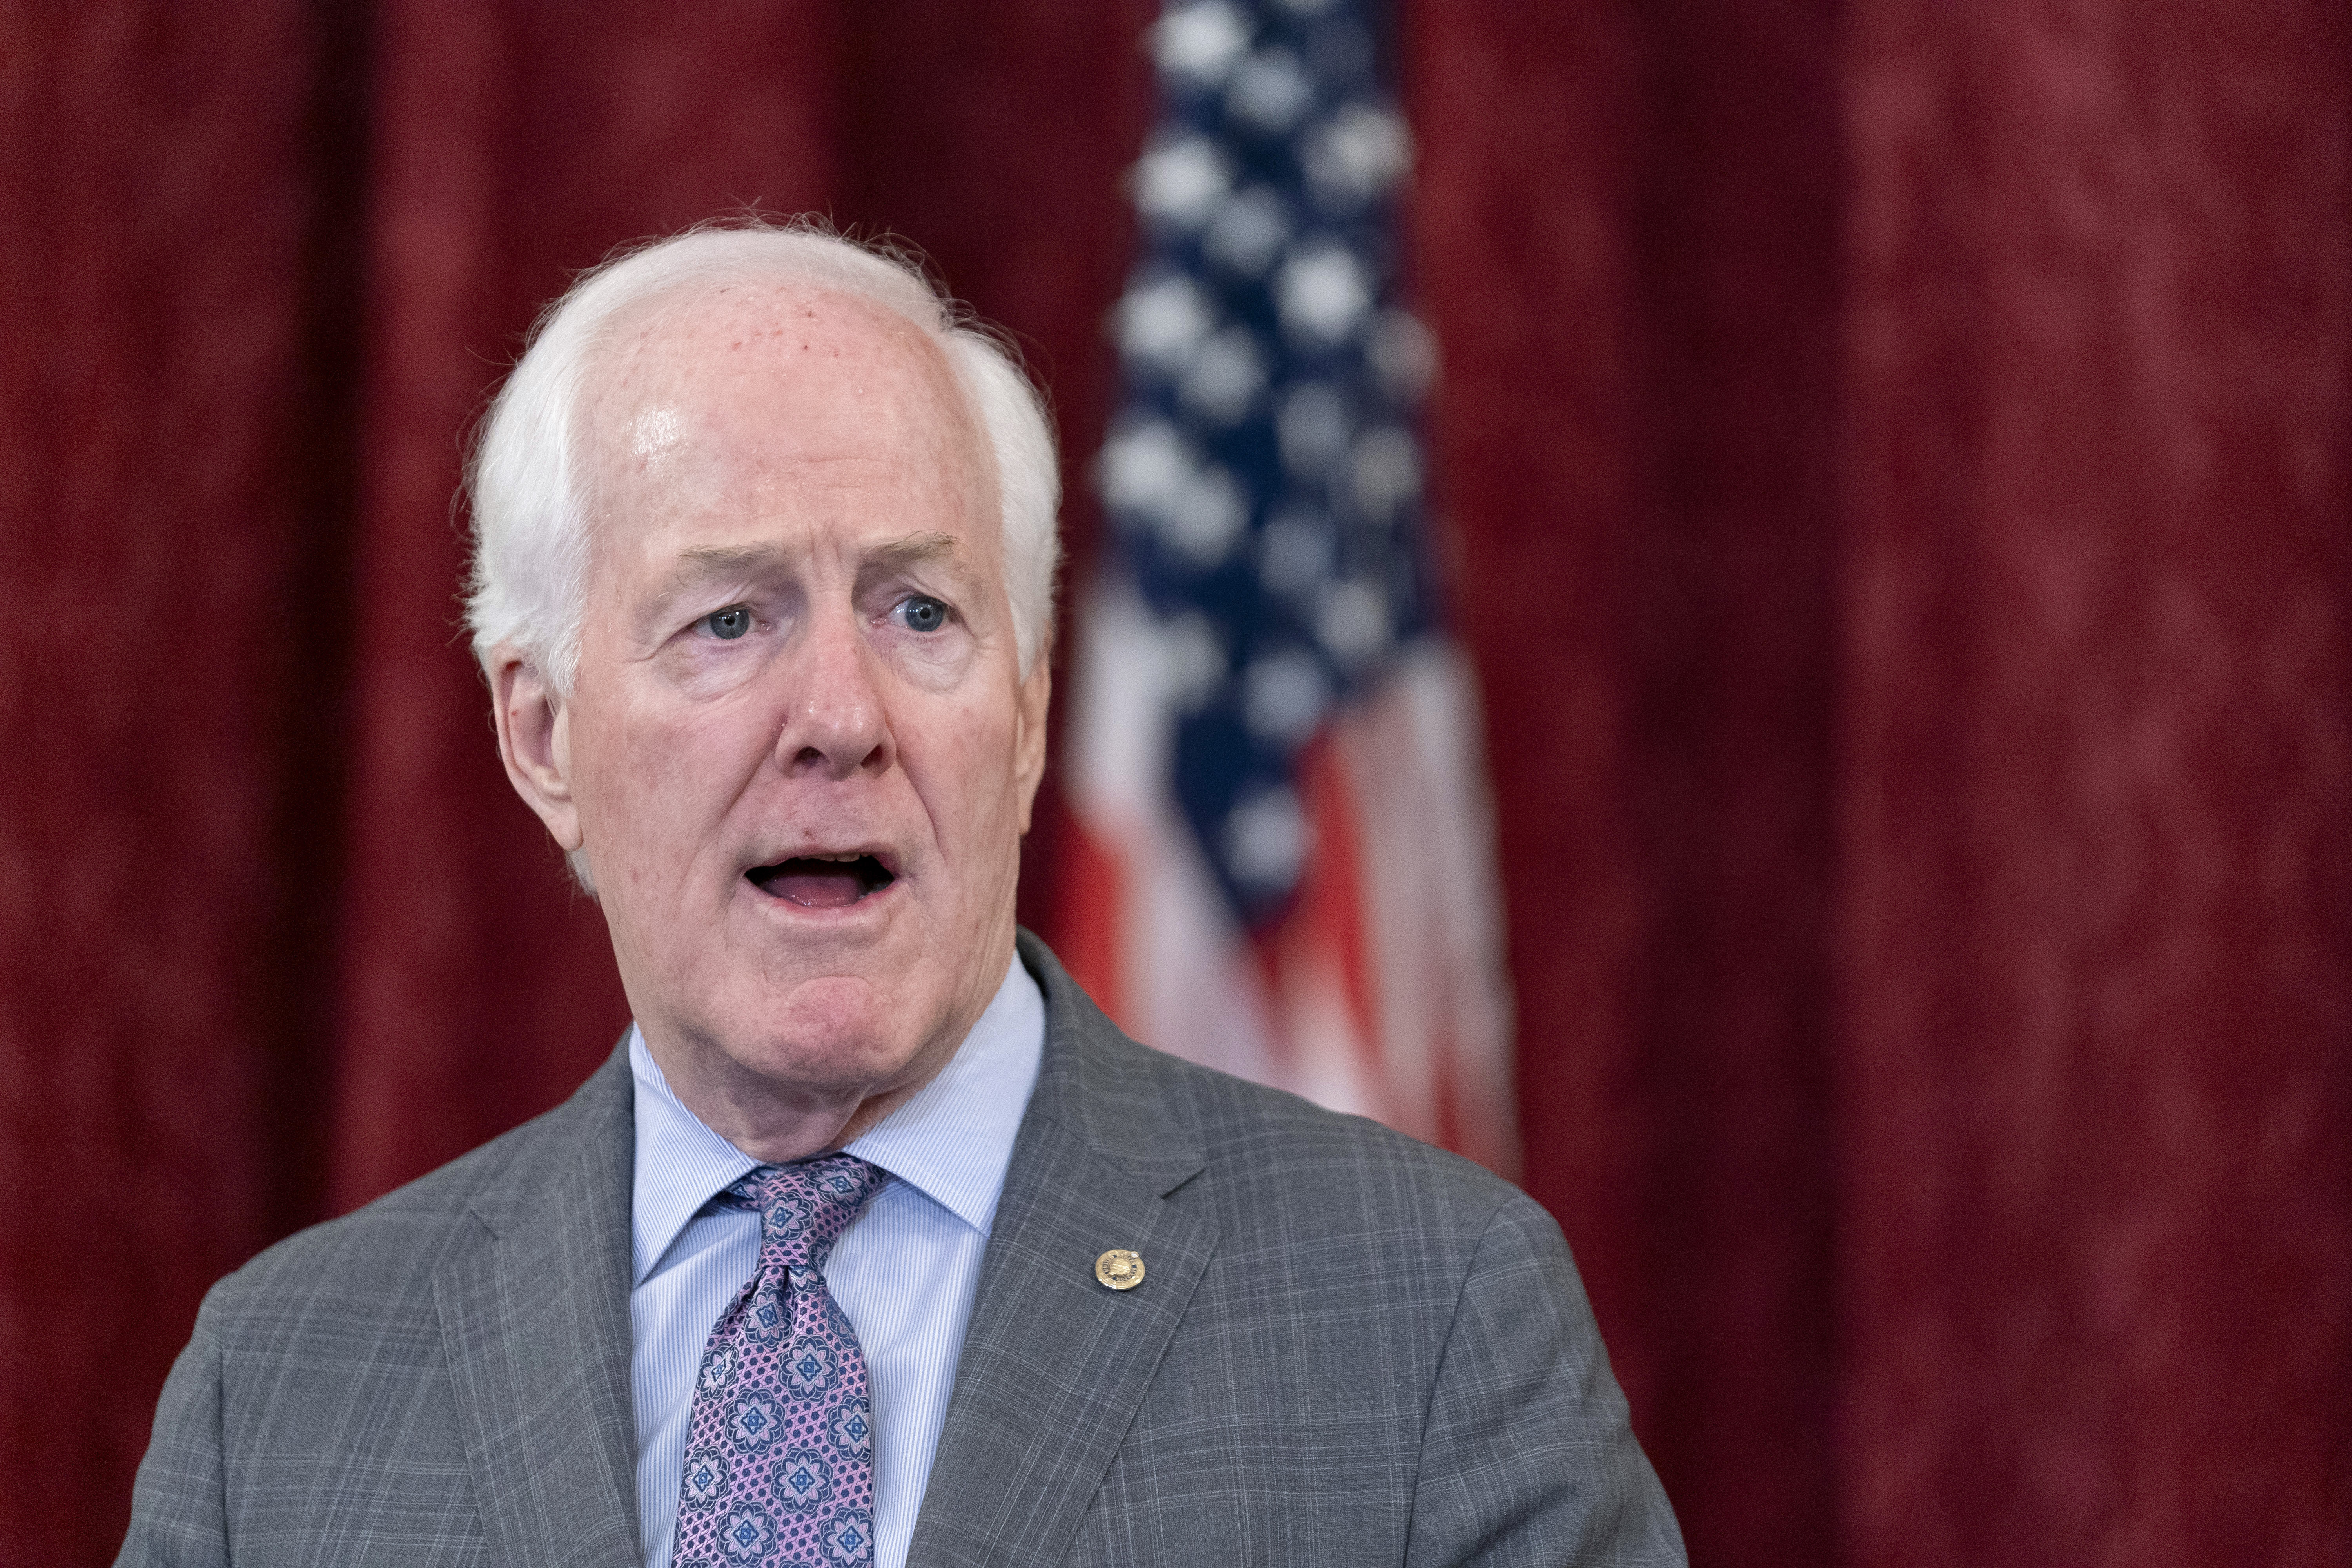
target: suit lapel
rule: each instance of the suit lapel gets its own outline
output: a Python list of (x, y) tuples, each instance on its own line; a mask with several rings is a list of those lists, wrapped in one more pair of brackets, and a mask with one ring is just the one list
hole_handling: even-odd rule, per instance
[[(1164, 1106), (1139, 1049), (1123, 1039), (1041, 946), (1024, 934), (1022, 953), (1047, 994), (1046, 1057), (1006, 1175), (945, 1423), (909, 1554), (910, 1568), (1038, 1563), (1062, 1556), (1099, 1487), (1217, 1242), (1213, 1221), (1168, 1198), (1203, 1167), (1200, 1151)], [(1109, 1248), (1130, 1248), (1145, 1259), (1145, 1280), (1131, 1290), (1112, 1291), (1095, 1279), (1096, 1258)]]
[(571, 1137), (551, 1129), (543, 1159), (520, 1161), (512, 1175), (476, 1200), (473, 1211), (492, 1235), (436, 1277), (436, 1304), (492, 1561), (537, 1568), (628, 1568), (639, 1559), (634, 1500), (635, 1430), (630, 1408), (629, 1237), (634, 1150), (633, 1100), (625, 1053), (616, 1053), (567, 1106)]

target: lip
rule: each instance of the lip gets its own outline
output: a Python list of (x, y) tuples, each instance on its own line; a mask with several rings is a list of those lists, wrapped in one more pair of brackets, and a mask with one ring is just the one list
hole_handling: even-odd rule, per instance
[[(904, 872), (898, 858), (887, 847), (866, 845), (844, 847), (825, 846), (797, 847), (786, 854), (762, 858), (743, 868), (738, 877), (762, 906), (795, 920), (835, 923), (877, 914), (892, 904)], [(844, 902), (806, 902), (772, 884), (797, 882), (804, 888), (812, 862), (839, 865), (859, 880), (863, 889)], [(799, 874), (788, 869), (797, 863), (802, 867)]]
[(901, 858), (891, 846), (878, 842), (856, 842), (835, 845), (811, 843), (763, 847), (756, 856), (742, 862), (744, 873), (798, 858), (843, 861), (872, 858), (894, 877), (902, 874)]

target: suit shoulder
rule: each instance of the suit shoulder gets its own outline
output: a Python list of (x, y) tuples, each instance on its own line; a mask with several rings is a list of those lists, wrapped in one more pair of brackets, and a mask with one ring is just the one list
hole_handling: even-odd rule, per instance
[(1479, 1165), (1361, 1117), (1333, 1112), (1301, 1098), (1161, 1052), (1128, 1037), (1088, 996), (1043, 942), (1025, 931), (1019, 933), (1020, 952), (1045, 994), (1048, 1008), (1047, 1068), (1037, 1094), (1086, 1142), (1116, 1163), (1143, 1128), (1158, 1165), (1197, 1152), (1211, 1187), (1258, 1205), (1285, 1222), (1312, 1223), (1297, 1211), (1321, 1209), (1328, 1219), (1480, 1234), (1497, 1215), (1512, 1214), (1540, 1230), (1549, 1216), (1516, 1187)]
[(1270, 1088), (1128, 1041), (1119, 1042), (1162, 1087), (1163, 1100), (1188, 1122), (1218, 1184), (1234, 1189), (1243, 1204), (1276, 1205), (1288, 1223), (1348, 1222), (1408, 1234), (1441, 1232), (1472, 1242), (1498, 1218), (1541, 1228), (1552, 1225), (1548, 1215), (1520, 1190), (1484, 1167), (1363, 1117), (1329, 1110), (1290, 1092)]
[(576, 1155), (594, 1107), (583, 1104), (598, 1086), (593, 1079), (574, 1098), (350, 1213), (309, 1227), (273, 1244), (213, 1287), (205, 1310), (224, 1331), (252, 1316), (274, 1317), (291, 1303), (373, 1302), (430, 1298), (430, 1277), (450, 1258), (489, 1237), (494, 1218), (556, 1180)]

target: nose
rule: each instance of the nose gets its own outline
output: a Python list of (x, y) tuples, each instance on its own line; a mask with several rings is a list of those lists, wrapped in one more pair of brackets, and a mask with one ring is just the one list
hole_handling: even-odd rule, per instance
[(890, 764), (892, 742), (872, 650), (861, 634), (855, 611), (845, 608), (814, 616), (784, 659), (788, 708), (777, 742), (776, 761), (786, 774), (845, 780), (862, 772), (881, 772)]

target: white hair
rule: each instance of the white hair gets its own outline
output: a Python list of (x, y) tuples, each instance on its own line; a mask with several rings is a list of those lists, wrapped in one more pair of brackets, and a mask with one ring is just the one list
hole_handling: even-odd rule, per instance
[(992, 451), (999, 499), (1003, 570), (1022, 674), (1025, 678), (1051, 634), (1060, 486), (1055, 439), (1044, 403), (1008, 347), (937, 286), (914, 261), (893, 250), (853, 242), (804, 217), (780, 226), (759, 222), (702, 226), (621, 253), (582, 277), (541, 315), (519, 362), (489, 409), (467, 476), (475, 542), (466, 606), (478, 658), (504, 643), (517, 647), (559, 693), (568, 692), (576, 674), (590, 551), (577, 420), (589, 366), (617, 315), (640, 300), (748, 282), (784, 282), (838, 290), (887, 309), (921, 330), (943, 353)]

